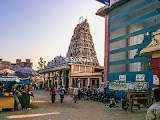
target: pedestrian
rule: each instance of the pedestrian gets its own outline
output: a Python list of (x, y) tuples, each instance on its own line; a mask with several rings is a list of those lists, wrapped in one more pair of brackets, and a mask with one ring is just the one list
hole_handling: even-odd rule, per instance
[(40, 86), (39, 84), (40, 87), (40, 91), (42, 88), (42, 83), (40, 83)]
[(77, 85), (74, 89), (73, 94), (73, 98), (75, 103), (76, 103), (78, 95), (78, 89)]
[(115, 97), (114, 99), (111, 95), (109, 107), (112, 108), (110, 107), (115, 107), (116, 105)]
[(158, 88), (153, 91), (154, 95), (154, 99), (155, 103), (154, 103), (149, 107), (147, 111), (146, 120), (160, 120), (160, 88)]
[(66, 92), (65, 88), (62, 86), (63, 87), (59, 88), (59, 92), (61, 104), (63, 101), (65, 92)]
[(36, 89), (37, 91), (39, 86), (37, 82), (36, 84)]
[(36, 89), (36, 83), (34, 83), (34, 89)]
[(53, 104), (55, 102), (57, 89), (55, 85), (54, 84), (50, 90), (51, 100)]
[(78, 88), (78, 99), (80, 100), (82, 97), (82, 92), (81, 88)]

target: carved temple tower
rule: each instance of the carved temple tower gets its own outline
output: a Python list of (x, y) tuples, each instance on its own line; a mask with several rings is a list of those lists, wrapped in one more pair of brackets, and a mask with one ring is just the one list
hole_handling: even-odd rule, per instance
[(78, 23), (74, 30), (73, 35), (71, 39), (71, 43), (70, 43), (66, 57), (71, 61), (77, 64), (78, 62), (78, 64), (91, 65), (95, 66), (99, 65), (97, 58), (96, 53), (94, 46), (93, 39), (92, 41), (92, 36), (90, 32), (90, 27), (88, 21), (87, 23), (87, 19), (84, 20), (84, 21), (79, 24)]

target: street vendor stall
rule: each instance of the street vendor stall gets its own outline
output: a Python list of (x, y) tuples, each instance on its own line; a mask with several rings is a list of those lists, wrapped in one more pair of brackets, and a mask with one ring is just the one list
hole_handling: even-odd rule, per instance
[(0, 111), (2, 111), (2, 109), (9, 109), (13, 110), (14, 108), (14, 98), (13, 94), (12, 87), (9, 86), (11, 86), (15, 83), (16, 83), (17, 80), (18, 82), (18, 78), (16, 77), (0, 77), (1, 86), (2, 88), (1, 87), (0, 100)]
[(127, 110), (128, 109), (132, 111), (133, 113), (133, 107), (135, 107), (139, 109), (142, 107), (149, 107), (151, 104), (151, 93), (149, 92), (128, 92), (126, 97), (126, 101), (125, 104), (122, 104), (122, 107)]
[(21, 79), (19, 83), (17, 84), (24, 87), (22, 88), (24, 89), (20, 88), (21, 94), (22, 95), (18, 95), (17, 93), (17, 96), (21, 104), (23, 110), (23, 108), (30, 108), (30, 96), (32, 96), (34, 95), (29, 92), (30, 88), (29, 85), (30, 87), (30, 79), (28, 78), (24, 79)]
[(6, 77), (0, 77), (0, 84), (1, 82), (0, 86), (3, 86), (1, 87), (0, 100), (0, 111), (2, 111), (4, 109), (18, 110), (22, 108), (22, 109), (25, 108), (30, 108), (30, 96), (33, 96), (33, 93), (32, 95), (30, 91), (29, 93), (30, 88), (29, 90), (30, 82), (30, 78), (27, 78), (21, 79), (17, 77), (8, 77), (4, 76)]
[[(7, 76), (12, 74), (7, 74), (11, 71), (9, 70), (3, 70), (4, 76), (0, 76), (0, 111), (2, 111), (4, 109), (12, 109), (17, 110), (25, 108), (30, 108), (30, 96), (33, 96), (33, 94), (30, 90), (30, 80), (32, 76), (37, 76), (38, 74), (37, 72), (30, 68), (26, 67), (27, 68), (23, 68), (16, 70), (12, 76)], [(16, 76), (13, 76), (14, 75)], [(22, 78), (24, 79), (21, 79)]]

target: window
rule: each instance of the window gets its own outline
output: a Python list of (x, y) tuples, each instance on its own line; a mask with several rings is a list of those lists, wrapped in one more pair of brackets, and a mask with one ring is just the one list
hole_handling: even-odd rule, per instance
[(83, 85), (84, 87), (86, 83), (85, 82), (87, 81), (83, 80)]
[(27, 63), (24, 63), (24, 67), (28, 66), (27, 65)]
[(97, 87), (99, 87), (99, 80), (97, 80)]
[(95, 80), (92, 80), (92, 84), (94, 87), (95, 83)]

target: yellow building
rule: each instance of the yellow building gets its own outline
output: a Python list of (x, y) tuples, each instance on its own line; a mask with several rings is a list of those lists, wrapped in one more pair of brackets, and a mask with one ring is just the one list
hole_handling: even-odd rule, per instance
[(75, 64), (71, 63), (66, 63), (68, 64), (61, 64), (61, 65), (46, 69), (40, 70), (39, 73), (42, 74), (43, 78), (43, 84), (44, 82), (46, 87), (51, 87), (53, 84), (57, 86), (60, 85), (66, 86), (64, 87), (69, 90), (75, 87), (76, 85), (81, 88), (87, 88), (89, 85), (91, 88), (91, 89), (99, 87), (102, 85), (103, 85), (103, 67), (98, 67), (86, 65)]

